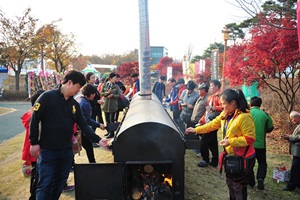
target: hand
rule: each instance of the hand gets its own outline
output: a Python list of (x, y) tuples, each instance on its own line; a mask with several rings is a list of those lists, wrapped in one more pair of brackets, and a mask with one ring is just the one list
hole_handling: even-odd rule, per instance
[(216, 111), (216, 107), (212, 106), (211, 109), (212, 111)]
[(224, 139), (219, 142), (220, 146), (226, 147), (226, 146), (230, 145), (230, 143), (227, 137), (224, 138)]
[(281, 136), (283, 137), (282, 138), (286, 140), (289, 140), (289, 135), (285, 134)]
[(190, 109), (193, 109), (194, 106), (190, 104), (189, 104), (186, 106)]
[(104, 124), (100, 123), (99, 128), (102, 130), (106, 129), (105, 128)]
[(188, 105), (184, 103), (181, 104), (182, 107), (186, 107)]
[(195, 128), (190, 127), (188, 128), (187, 128), (185, 132), (187, 133), (185, 134), (196, 133)]
[(102, 138), (99, 142), (99, 144), (104, 150), (109, 151), (110, 151), (109, 146), (108, 148), (110, 139), (108, 139)]
[(38, 158), (38, 157), (40, 153), (40, 146), (38, 145), (31, 145), (30, 148), (30, 153), (32, 157), (37, 158)]
[(105, 100), (103, 98), (99, 100), (96, 102), (101, 105), (104, 104)]

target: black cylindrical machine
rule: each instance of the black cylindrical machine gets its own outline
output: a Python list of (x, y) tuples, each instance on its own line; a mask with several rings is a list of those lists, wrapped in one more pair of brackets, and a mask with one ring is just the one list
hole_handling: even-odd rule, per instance
[[(130, 192), (137, 187), (141, 195), (142, 200), (148, 191), (144, 191), (144, 187), (148, 188), (148, 183), (150, 188), (161, 188), (166, 191), (166, 194), (159, 194), (159, 191), (152, 189), (150, 192), (154, 199), (184, 199), (184, 163), (185, 145), (183, 135), (168, 114), (154, 94), (151, 100), (142, 100), (138, 94), (133, 98), (128, 111), (124, 117), (113, 143), (113, 153), (115, 162), (122, 162), (126, 167), (126, 180), (127, 190), (126, 188), (127, 199), (130, 199)], [(142, 180), (148, 176), (152, 176), (152, 171), (158, 180), (153, 179), (153, 186), (150, 180)], [(163, 186), (164, 182), (169, 186), (169, 191)], [(143, 168), (148, 168), (152, 169), (151, 174)], [(164, 179), (170, 179), (167, 183)]]

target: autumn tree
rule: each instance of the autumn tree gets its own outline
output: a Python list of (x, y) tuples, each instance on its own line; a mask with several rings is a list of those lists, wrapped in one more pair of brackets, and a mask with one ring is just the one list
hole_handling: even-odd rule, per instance
[[(281, 26), (281, 21), (285, 16), (289, 16), (292, 20), (296, 20), (296, 13), (295, 9), (296, 5), (296, 0), (269, 0), (265, 1), (257, 0), (234, 0), (233, 5), (245, 11), (249, 18), (243, 21), (239, 26), (241, 28), (250, 28), (261, 24), (266, 25), (272, 26), (276, 28), (282, 29), (287, 29), (287, 27)], [(295, 26), (290, 28), (295, 29)]]
[(6, 18), (3, 12), (0, 12), (0, 47), (1, 51), (0, 58), (1, 62), (6, 68), (11, 67), (15, 73), (16, 90), (19, 91), (19, 83), (20, 85), (19, 79), (21, 71), (23, 67), (24, 60), (30, 60), (34, 57), (35, 39), (35, 32), (36, 22), (39, 20), (34, 18), (30, 15), (31, 9), (29, 8), (25, 10), (25, 11), (23, 16), (19, 17), (18, 16), (14, 19)]
[[(296, 99), (296, 93), (298, 92), (300, 85), (299, 78), (299, 65), (300, 57), (298, 49), (298, 45), (296, 25), (296, 21), (287, 16), (281, 19), (281, 25), (286, 28), (279, 29), (275, 26), (263, 25), (254, 27), (250, 32), (252, 37), (240, 44), (231, 47), (228, 52), (228, 61), (226, 65), (225, 77), (230, 79), (231, 85), (237, 85), (246, 83), (248, 85), (252, 84), (253, 82), (258, 81), (260, 86), (265, 86), (267, 87), (277, 94), (281, 101), (284, 110), (288, 112), (292, 111), (294, 107)], [(273, 21), (269, 19), (271, 23)], [(279, 19), (273, 19), (277, 21)]]
[(167, 73), (167, 67), (171, 65), (173, 63), (173, 59), (171, 57), (165, 56), (166, 57), (162, 57), (156, 67), (156, 69), (160, 75), (164, 75), (164, 77)]
[(139, 64), (136, 60), (136, 62), (127, 62), (122, 64), (117, 67), (117, 73), (121, 76), (123, 80), (127, 79), (129, 80), (130, 78), (132, 73), (135, 73), (139, 74)]
[(77, 49), (77, 45), (75, 41), (75, 36), (71, 33), (67, 34), (63, 34), (58, 28), (55, 24), (46, 24), (40, 28), (37, 34), (39, 36), (42, 32), (43, 37), (47, 39), (43, 41), (44, 56), (46, 59), (50, 59), (52, 61), (57, 72), (63, 72), (65, 71), (67, 66), (72, 63), (75, 62), (78, 54)]

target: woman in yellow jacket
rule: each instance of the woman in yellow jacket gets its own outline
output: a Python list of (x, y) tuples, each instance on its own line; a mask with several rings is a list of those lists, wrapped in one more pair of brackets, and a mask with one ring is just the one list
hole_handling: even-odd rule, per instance
[(241, 90), (225, 89), (220, 96), (220, 99), (223, 110), (219, 116), (212, 121), (205, 125), (194, 128), (190, 127), (186, 129), (186, 134), (194, 133), (199, 134), (205, 134), (217, 129), (221, 129), (223, 135), (223, 139), (219, 143), (220, 146), (224, 147), (224, 152), (220, 156), (220, 160), (219, 165), (222, 170), (222, 163), (224, 155), (231, 155), (244, 156), (246, 161), (246, 170), (238, 176), (232, 176), (226, 173), (226, 182), (229, 189), (230, 199), (243, 200), (247, 199), (247, 190), (249, 171), (252, 171), (255, 163), (255, 151), (253, 145), (255, 138), (255, 128), (254, 121), (249, 111), (248, 105), (244, 95)]

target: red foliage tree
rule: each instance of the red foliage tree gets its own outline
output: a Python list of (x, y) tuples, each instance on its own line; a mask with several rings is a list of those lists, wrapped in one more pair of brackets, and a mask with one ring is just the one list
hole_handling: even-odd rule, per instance
[[(228, 61), (226, 62), (225, 73), (225, 77), (230, 79), (230, 84), (233, 85), (245, 84), (249, 85), (258, 80), (260, 86), (266, 86), (278, 95), (282, 103), (283, 108), (288, 112), (293, 110), (296, 98), (296, 93), (300, 88), (298, 65), (300, 58), (298, 47), (297, 30), (294, 28), (298, 25), (287, 16), (280, 22), (285, 29), (279, 29), (272, 26), (263, 25), (255, 27), (251, 30), (252, 38), (230, 48), (227, 55)], [(272, 79), (276, 81), (268, 81), (268, 79)]]
[(161, 58), (159, 62), (156, 67), (156, 69), (160, 75), (167, 75), (167, 67), (172, 67), (172, 77), (176, 79), (182, 77), (182, 63), (173, 63), (173, 59), (169, 57), (166, 56), (166, 57)]
[(172, 77), (176, 79), (177, 80), (179, 78), (183, 77), (182, 70), (182, 63), (173, 63), (170, 65), (172, 68)]
[(139, 74), (139, 64), (136, 60), (136, 62), (127, 62), (122, 64), (117, 67), (117, 73), (120, 74), (121, 78), (124, 80), (130, 80), (130, 79), (132, 73), (136, 73)]
[(173, 59), (169, 57), (165, 56), (166, 57), (161, 58), (158, 64), (157, 63), (156, 69), (159, 73), (161, 75), (166, 75), (167, 73), (167, 67), (169, 66), (173, 63)]

